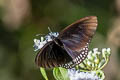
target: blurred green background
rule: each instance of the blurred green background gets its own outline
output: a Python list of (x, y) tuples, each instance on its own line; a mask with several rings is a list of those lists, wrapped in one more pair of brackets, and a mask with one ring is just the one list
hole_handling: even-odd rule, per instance
[[(112, 52), (111, 58), (109, 63), (104, 69), (106, 77), (106, 79), (104, 80), (120, 80), (120, 68), (119, 70), (120, 52), (120, 0), (0, 0), (0, 80), (44, 80), (39, 70), (35, 64), (34, 59), (35, 61), (36, 52), (33, 51), (33, 39), (36, 38), (35, 34), (46, 34), (49, 32), (47, 28), (50, 27), (53, 32), (59, 32), (68, 25), (77, 20), (83, 17), (88, 16), (97, 16), (98, 18), (98, 28), (95, 36), (92, 41), (90, 45), (90, 49), (97, 47), (101, 49), (102, 48), (106, 47), (110, 47)], [(48, 76), (50, 80), (54, 80), (51, 70), (47, 70)]]

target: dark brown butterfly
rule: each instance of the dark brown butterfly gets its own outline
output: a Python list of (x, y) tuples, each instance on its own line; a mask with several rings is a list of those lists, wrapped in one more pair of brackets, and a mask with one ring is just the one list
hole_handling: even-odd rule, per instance
[(59, 37), (55, 37), (51, 35), (50, 36), (52, 37), (52, 41), (49, 41), (41, 48), (36, 57), (35, 62), (39, 67), (50, 68), (57, 67), (72, 68), (76, 66), (78, 64), (79, 64), (87, 57), (88, 53), (88, 47), (92, 37), (93, 37), (94, 34), (96, 30), (97, 26), (97, 17), (95, 16), (88, 16), (90, 17), (86, 17), (79, 20), (70, 25), (61, 31), (59, 35), (57, 36)]

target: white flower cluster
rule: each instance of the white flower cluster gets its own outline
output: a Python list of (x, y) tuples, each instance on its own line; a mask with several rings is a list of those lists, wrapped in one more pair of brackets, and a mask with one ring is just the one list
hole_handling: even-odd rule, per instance
[(91, 51), (89, 51), (87, 58), (80, 64), (77, 66), (76, 65), (77, 70), (73, 69), (69, 69), (68, 72), (68, 74), (70, 78), (70, 80), (104, 80), (105, 76), (101, 69), (108, 63), (110, 55), (110, 50), (111, 52), (110, 48), (103, 48), (101, 52), (98, 51), (98, 48), (95, 48)]
[(39, 39), (34, 39), (34, 43), (33, 48), (34, 46), (34, 51), (36, 51), (40, 49), (48, 42), (53, 40), (52, 37), (56, 37), (60, 34), (57, 32), (52, 32), (48, 34), (44, 37), (40, 37), (40, 41)]
[(40, 49), (47, 43), (45, 39), (43, 42), (43, 37), (41, 37), (41, 40), (37, 39), (34, 39), (34, 44), (33, 48), (34, 46), (34, 51), (36, 51)]
[(79, 70), (72, 69), (68, 69), (68, 75), (70, 79), (71, 80), (103, 80), (101, 79), (97, 76), (95, 71), (87, 72), (82, 72)]
[(94, 70), (98, 70), (103, 68), (108, 62), (110, 54), (110, 50), (111, 52), (110, 48), (103, 48), (101, 53), (100, 51), (99, 53), (98, 48), (94, 48), (93, 51), (89, 51), (87, 58), (83, 61), (84, 62), (79, 65), (79, 66), (85, 70), (90, 70), (88, 71)]

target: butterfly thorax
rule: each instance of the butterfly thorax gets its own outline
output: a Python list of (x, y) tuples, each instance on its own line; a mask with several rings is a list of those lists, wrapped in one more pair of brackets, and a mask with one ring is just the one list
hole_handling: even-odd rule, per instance
[(45, 40), (47, 41), (51, 41), (55, 39), (57, 36), (58, 38), (59, 33), (57, 32), (51, 32), (45, 36)]
[(53, 32), (49, 33), (49, 34), (45, 36), (46, 41), (50, 42), (48, 41), (54, 41), (56, 45), (57, 44), (59, 46), (63, 46), (63, 45), (59, 38), (58, 37), (59, 33), (57, 32)]
[(63, 47), (63, 43), (61, 42), (59, 38), (55, 38), (53, 41), (59, 46)]

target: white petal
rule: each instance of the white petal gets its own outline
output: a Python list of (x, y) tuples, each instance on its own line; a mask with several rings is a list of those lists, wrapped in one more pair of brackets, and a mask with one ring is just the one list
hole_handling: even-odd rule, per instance
[(41, 37), (41, 43), (44, 39), (44, 37)]

